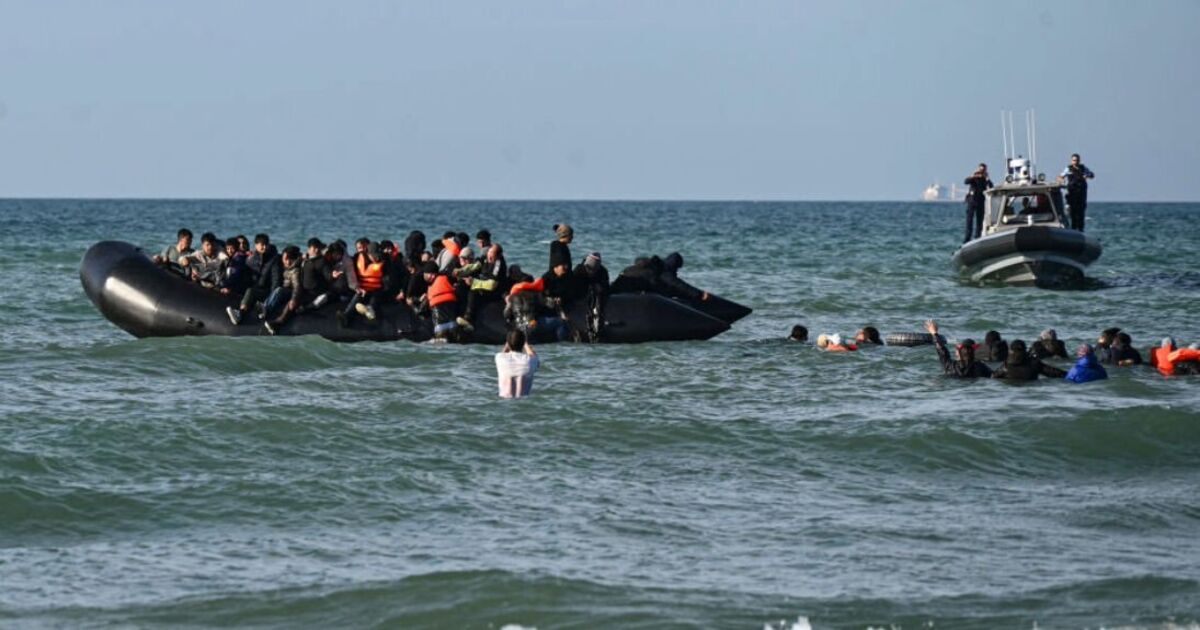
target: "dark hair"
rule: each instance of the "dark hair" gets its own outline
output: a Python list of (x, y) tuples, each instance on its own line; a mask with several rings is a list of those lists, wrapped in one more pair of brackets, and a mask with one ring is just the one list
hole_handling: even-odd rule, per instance
[(177, 232), (177, 240), (185, 237), (189, 238), (193, 238), (193, 233), (189, 229), (185, 228), (180, 228)]
[(485, 240), (489, 242), (491, 241), (491, 234), (489, 230), (485, 229), (482, 229), (477, 232), (476, 237), (477, 240)]
[(292, 259), (296, 259), (300, 257), (301, 253), (297, 245), (287, 245), (283, 251), (283, 255), (287, 257)]
[(986, 163), (981, 163), (980, 162), (979, 167), (986, 169), (987, 167)]
[(808, 329), (802, 325), (795, 325), (792, 329), (789, 339), (800, 341), (805, 341), (808, 337)]
[(379, 242), (379, 246), (381, 250), (394, 250), (395, 246), (393, 242), (385, 239)]
[(456, 232), (452, 231), (447, 231), (442, 234), (442, 239), (451, 238), (451, 239), (455, 238), (456, 234)]
[(442, 240), (435, 240), (429, 244), (430, 250), (432, 254), (436, 257), (439, 252), (445, 248), (444, 244)]
[(200, 239), (202, 243), (206, 242), (210, 242), (215, 245), (218, 241), (218, 240), (215, 234), (211, 232), (205, 232)]
[(231, 246), (235, 248), (239, 247), (239, 241), (237, 237), (230, 237), (224, 240), (224, 244), (227, 246)]
[(1073, 158), (1077, 158), (1081, 159), (1079, 154), (1078, 153), (1075, 153), (1071, 154), (1072, 159)]
[(355, 245), (363, 244), (368, 245), (371, 243), (370, 239), (366, 237), (361, 237), (355, 241)]
[(454, 237), (455, 242), (461, 247), (464, 247), (470, 243), (470, 239), (467, 233), (463, 232), (458, 232)]
[(270, 240), (269, 236), (265, 233), (260, 233), (255, 235), (254, 239), (254, 243), (257, 244), (261, 243), (264, 244), (270, 244)]
[(507, 343), (509, 350), (514, 352), (523, 351), (526, 345), (526, 335), (523, 331), (516, 329), (509, 332), (507, 336)]
[(864, 326), (862, 331), (866, 340), (867, 341), (874, 344), (878, 344), (882, 345), (882, 341), (878, 329), (872, 326)]
[(439, 268), (436, 262), (432, 261), (427, 261), (422, 267), (422, 274), (433, 274), (435, 275), (439, 273)]
[(339, 240), (329, 245), (327, 249), (326, 248), (326, 253), (336, 256), (340, 256), (344, 255), (345, 251), (345, 244)]
[(1023, 340), (1019, 339), (1015, 339), (1009, 344), (1009, 348), (1011, 353), (1024, 353), (1027, 349), (1026, 344)]
[(307, 247), (311, 248), (315, 247), (318, 249), (323, 249), (324, 245), (320, 239), (316, 237), (311, 237), (307, 242)]
[(1123, 345), (1130, 346), (1132, 342), (1130, 335), (1124, 332), (1120, 332), (1116, 335), (1116, 339), (1122, 343)]
[(1102, 330), (1101, 336), (1106, 338), (1110, 340), (1116, 336), (1122, 330), (1118, 327), (1113, 327)]
[(991, 330), (985, 333), (984, 340), (984, 344), (991, 345), (1001, 341), (1001, 336), (999, 332), (994, 330)]

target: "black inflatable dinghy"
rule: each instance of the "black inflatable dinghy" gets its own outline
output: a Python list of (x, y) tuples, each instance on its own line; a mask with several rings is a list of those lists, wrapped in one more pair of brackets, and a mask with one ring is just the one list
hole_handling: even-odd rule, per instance
[[(224, 310), (234, 302), (214, 291), (206, 289), (154, 264), (141, 249), (122, 241), (102, 241), (89, 248), (81, 261), (80, 275), (85, 292), (100, 312), (116, 325), (137, 337), (158, 337), (192, 335), (248, 336), (268, 334), (262, 324), (249, 317), (240, 325), (231, 324)], [(729, 329), (729, 323), (672, 299), (656, 294), (616, 294), (609, 297), (606, 313), (607, 325), (600, 341), (607, 343), (631, 343), (709, 339)], [(337, 305), (330, 304), (314, 311), (295, 316), (277, 332), (281, 335), (318, 335), (334, 341), (383, 341), (405, 339), (422, 342), (433, 337), (430, 320), (418, 316), (405, 304), (390, 304), (380, 308), (374, 323), (357, 318), (346, 326), (339, 325), (335, 316)], [(501, 303), (490, 303), (477, 315), (476, 328), (469, 342), (495, 344), (503, 343), (506, 330)], [(567, 314), (575, 330), (586, 330), (585, 305), (579, 304)], [(554, 341), (549, 331), (534, 334), (535, 342)]]

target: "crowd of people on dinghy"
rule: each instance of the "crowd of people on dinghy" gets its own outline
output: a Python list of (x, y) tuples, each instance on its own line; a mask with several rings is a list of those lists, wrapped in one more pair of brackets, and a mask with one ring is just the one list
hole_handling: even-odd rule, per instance
[[(678, 278), (684, 260), (679, 253), (639, 258), (611, 281), (600, 252), (590, 252), (575, 265), (570, 249), (575, 230), (565, 223), (554, 225), (547, 270), (536, 277), (507, 262), (503, 248), (486, 228), (477, 231), (473, 244), (466, 232), (450, 230), (430, 241), (422, 231), (413, 230), (402, 243), (361, 237), (351, 245), (339, 239), (327, 244), (317, 237), (309, 238), (304, 249), (290, 243), (279, 250), (265, 232), (250, 239), (243, 235), (221, 239), (211, 232), (202, 234), (199, 249), (193, 249), (193, 233), (187, 228), (179, 229), (176, 242), (152, 257), (154, 262), (230, 299), (226, 312), (234, 326), (258, 321), (272, 335), (296, 315), (335, 304), (339, 325), (350, 326), (359, 318), (373, 322), (381, 305), (401, 302), (432, 321), (435, 338), (453, 341), (466, 340), (481, 309), (489, 303), (503, 302), (507, 328), (528, 333), (535, 328), (552, 332), (557, 339), (597, 341), (604, 330), (606, 300), (611, 293), (652, 292), (703, 303), (711, 295)], [(580, 300), (588, 305), (586, 330), (575, 329), (566, 315), (566, 309)]]

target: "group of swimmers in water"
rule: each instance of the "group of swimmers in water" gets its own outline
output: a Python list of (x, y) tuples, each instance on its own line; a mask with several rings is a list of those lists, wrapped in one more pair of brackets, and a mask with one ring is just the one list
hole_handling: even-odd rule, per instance
[[(1075, 351), (1075, 362), (1067, 371), (1044, 362), (1054, 358), (1069, 359), (1066, 347), (1053, 329), (1044, 330), (1036, 341), (1028, 345), (1022, 339), (1006, 342), (998, 331), (987, 331), (981, 344), (967, 337), (955, 345), (953, 358), (934, 320), (925, 323), (928, 338), (923, 342), (933, 344), (945, 375), (956, 378), (994, 378), (1019, 381), (1036, 380), (1040, 376), (1082, 383), (1108, 378), (1106, 367), (1129, 367), (1146, 364), (1157, 369), (1165, 375), (1200, 374), (1200, 342), (1181, 349), (1173, 337), (1165, 337), (1158, 346), (1147, 349), (1148, 362), (1133, 345), (1131, 337), (1119, 328), (1108, 328), (1101, 332), (1095, 344), (1082, 343)], [(878, 330), (870, 325), (856, 331), (853, 341), (845, 340), (838, 334), (820, 334), (815, 344), (821, 349), (832, 352), (853, 352), (866, 345), (884, 345)], [(789, 336), (791, 341), (808, 342), (808, 329), (802, 325), (795, 325)], [(994, 370), (987, 363), (1000, 363)]]
[[(374, 323), (383, 305), (401, 302), (432, 321), (434, 338), (450, 341), (466, 341), (483, 306), (503, 301), (506, 327), (529, 335), (533, 330), (549, 330), (555, 338), (598, 341), (605, 325), (605, 307), (609, 293), (651, 291), (669, 296), (705, 301), (710, 295), (681, 280), (677, 274), (684, 261), (678, 253), (639, 258), (611, 283), (599, 252), (590, 252), (574, 267), (570, 246), (575, 237), (571, 225), (555, 224), (547, 271), (535, 279), (516, 265), (508, 266), (502, 247), (485, 228), (475, 234), (474, 248), (466, 232), (448, 231), (430, 243), (422, 231), (412, 231), (401, 246), (389, 240), (357, 239), (352, 248), (341, 239), (327, 245), (315, 237), (308, 240), (305, 249), (287, 244), (280, 253), (267, 234), (257, 234), (252, 241), (241, 235), (221, 240), (210, 232), (202, 235), (200, 249), (192, 249), (193, 233), (185, 228), (178, 230), (177, 241), (152, 258), (154, 262), (230, 299), (226, 314), (235, 326), (254, 316), (270, 334), (276, 334), (293, 316), (335, 303), (339, 325), (348, 327), (359, 318)], [(587, 301), (586, 329), (573, 327), (565, 309), (580, 301)]]

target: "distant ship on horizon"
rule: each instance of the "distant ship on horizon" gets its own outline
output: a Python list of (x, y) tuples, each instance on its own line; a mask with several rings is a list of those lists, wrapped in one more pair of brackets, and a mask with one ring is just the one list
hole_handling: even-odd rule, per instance
[(954, 183), (948, 187), (936, 182), (927, 187), (922, 196), (922, 200), (928, 202), (936, 202), (961, 201), (965, 194), (965, 190), (962, 194)]

